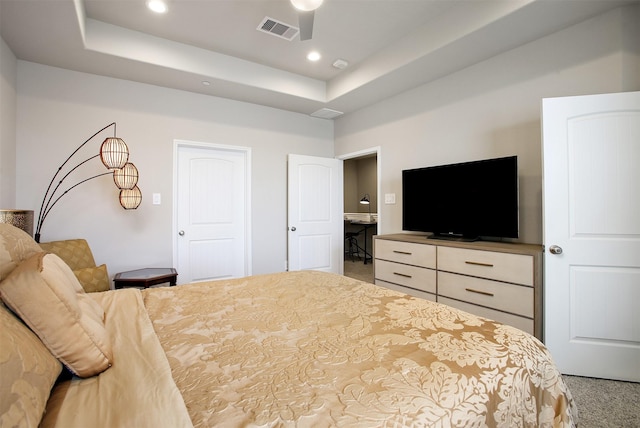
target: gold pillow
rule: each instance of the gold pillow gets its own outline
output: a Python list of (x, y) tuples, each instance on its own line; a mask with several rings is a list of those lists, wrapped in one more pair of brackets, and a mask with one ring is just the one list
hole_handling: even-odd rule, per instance
[(0, 281), (7, 277), (11, 272), (19, 263), (35, 253), (42, 251), (38, 245), (29, 234), (18, 228), (9, 224), (4, 223), (0, 223)]
[(110, 283), (107, 268), (105, 264), (95, 267), (84, 268), (84, 269), (73, 270), (73, 272), (86, 292), (101, 292), (110, 290)]
[(70, 268), (57, 255), (41, 252), (34, 255), (21, 263), (0, 285), (0, 294), (4, 302), (37, 334), (48, 349), (55, 356), (74, 373), (81, 377), (87, 377), (100, 373), (109, 367), (113, 358), (111, 344), (104, 326), (104, 312), (101, 306), (85, 292)]
[(62, 368), (61, 364), (47, 349), (34, 333), (10, 312), (1, 302), (0, 305), (0, 426), (26, 426), (33, 427), (38, 426), (43, 415), (50, 392)]

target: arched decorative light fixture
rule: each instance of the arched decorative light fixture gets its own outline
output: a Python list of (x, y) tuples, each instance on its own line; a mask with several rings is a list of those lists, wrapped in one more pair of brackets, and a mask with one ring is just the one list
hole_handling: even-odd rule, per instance
[[(128, 163), (129, 151), (125, 142), (116, 136), (116, 123), (114, 122), (96, 132), (73, 151), (56, 171), (49, 184), (42, 201), (36, 227), (34, 238), (36, 242), (40, 242), (40, 234), (44, 221), (56, 203), (71, 190), (85, 182), (101, 176), (113, 174), (115, 183), (119, 188), (124, 189), (120, 184), (133, 186), (137, 193), (137, 204), (128, 203), (126, 207), (121, 201), (121, 205), (126, 209), (134, 209), (139, 206), (142, 198), (141, 191), (137, 186), (138, 174), (137, 168), (132, 163)], [(53, 186), (54, 183), (72, 157), (83, 147), (96, 136), (111, 126), (115, 129), (113, 137), (107, 137), (101, 145), (99, 153), (86, 159), (67, 171), (65, 175), (58, 181), (57, 185)], [(111, 171), (95, 175), (80, 181), (60, 193), (58, 191), (66, 179), (78, 168), (96, 157), (100, 157), (105, 167)]]
[(131, 189), (135, 187), (138, 181), (139, 176), (138, 171), (134, 164), (127, 162), (122, 168), (114, 170), (113, 175), (115, 185), (120, 189)]
[(108, 137), (103, 142), (100, 149), (100, 158), (107, 169), (120, 169), (127, 163), (129, 156), (129, 151), (127, 145), (122, 139), (115, 137)]
[(142, 199), (142, 194), (138, 186), (134, 186), (132, 189), (128, 189), (124, 188), (120, 190), (119, 200), (122, 207), (127, 210), (132, 209), (136, 209), (140, 206)]

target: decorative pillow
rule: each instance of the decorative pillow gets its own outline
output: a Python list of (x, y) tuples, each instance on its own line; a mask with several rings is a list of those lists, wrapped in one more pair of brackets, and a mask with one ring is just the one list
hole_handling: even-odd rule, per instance
[(9, 224), (4, 223), (0, 223), (0, 281), (7, 277), (19, 263), (35, 253), (42, 251), (38, 245), (29, 234), (18, 228)]
[(112, 364), (112, 347), (104, 326), (104, 312), (101, 306), (85, 292), (70, 268), (57, 255), (41, 252), (34, 255), (21, 263), (0, 285), (0, 294), (4, 302), (37, 334), (48, 349), (74, 373), (81, 377), (88, 377), (104, 371)]
[(73, 272), (86, 292), (101, 292), (110, 290), (110, 283), (107, 268), (105, 264), (99, 266), (75, 270)]
[(38, 426), (43, 415), (50, 392), (62, 368), (61, 364), (47, 349), (34, 333), (11, 313), (1, 302), (0, 305), (0, 426), (26, 426), (33, 427)]

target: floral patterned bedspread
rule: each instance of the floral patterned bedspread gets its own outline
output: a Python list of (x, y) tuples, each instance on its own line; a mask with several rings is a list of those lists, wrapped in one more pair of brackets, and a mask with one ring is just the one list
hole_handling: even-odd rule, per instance
[(191, 419), (196, 427), (229, 426), (343, 426), (356, 427), (387, 426), (470, 427), (499, 426), (510, 427), (575, 426), (576, 410), (571, 395), (544, 345), (533, 337), (519, 330), (448, 307), (338, 275), (318, 272), (286, 272), (238, 279), (143, 290), (144, 302), (169, 361), (174, 379), (185, 400)]

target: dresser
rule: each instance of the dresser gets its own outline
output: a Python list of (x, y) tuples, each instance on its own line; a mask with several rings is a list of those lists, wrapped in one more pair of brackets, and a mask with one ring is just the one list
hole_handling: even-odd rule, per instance
[(376, 284), (422, 298), (443, 303), (462, 310), (520, 328), (542, 340), (542, 261), (543, 249), (542, 245), (483, 241), (469, 242), (450, 241), (427, 239), (424, 235), (403, 234), (377, 235), (374, 240), (374, 276)]

